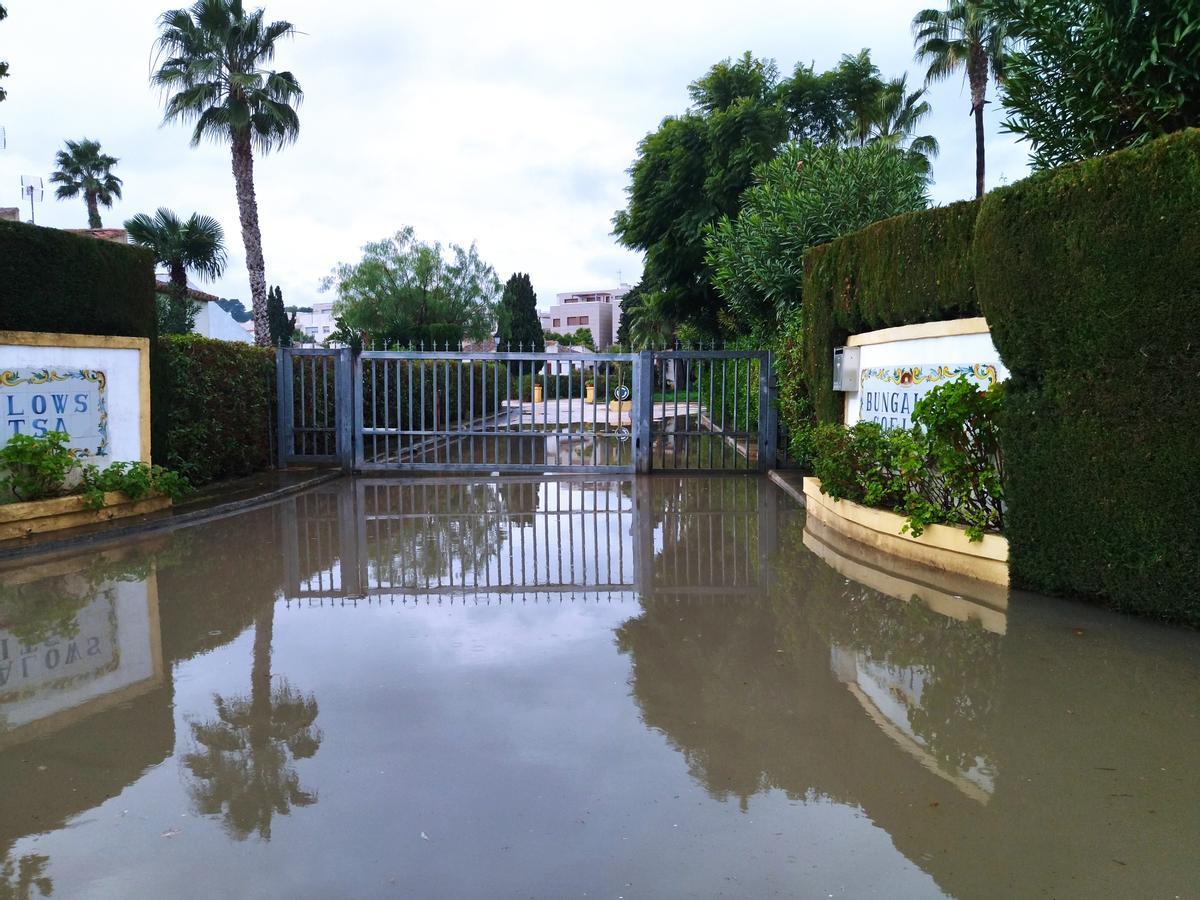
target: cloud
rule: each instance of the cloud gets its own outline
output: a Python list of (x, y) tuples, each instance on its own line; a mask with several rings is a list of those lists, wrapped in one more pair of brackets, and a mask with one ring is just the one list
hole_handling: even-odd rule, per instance
[[(891, 0), (847, 0), (841, 3), (616, 2), (588, 5), (541, 2), (404, 5), (373, 0), (329, 4), (303, 0), (265, 0), (269, 17), (291, 19), (302, 33), (281, 47), (276, 65), (293, 70), (306, 90), (299, 143), (255, 162), (268, 280), (282, 285), (287, 302), (312, 303), (322, 278), (337, 262), (357, 258), (360, 246), (412, 223), (422, 239), (468, 244), (474, 240), (503, 279), (512, 271), (530, 271), (543, 306), (558, 292), (637, 279), (641, 260), (611, 239), (611, 216), (625, 201), (626, 172), (642, 135), (687, 106), (686, 85), (716, 61), (748, 50), (776, 59), (784, 75), (799, 61), (830, 67), (841, 54), (868, 47), (886, 76), (906, 70), (918, 81), (908, 24), (915, 9)], [(228, 149), (214, 144), (190, 149), (185, 126), (161, 124), (161, 102), (147, 83), (157, 18), (168, 4), (158, 0), (123, 0), (105, 11), (103, 35), (86, 25), (97, 14), (88, 0), (15, 1), (0, 28), (0, 53), (12, 63), (8, 101), (0, 106), (0, 123), (8, 127), (8, 150), (0, 153), (0, 205), (16, 205), (20, 174), (48, 175), (63, 140), (88, 135), (119, 157), (126, 197), (104, 216), (108, 225), (164, 204), (182, 213), (204, 211), (223, 221), (231, 252), (230, 271), (209, 290), (249, 300)], [(934, 87), (929, 129), (942, 143), (933, 196), (940, 203), (971, 196), (974, 183), (973, 132), (963, 85), (954, 81)], [(999, 105), (989, 105), (989, 185), (1025, 174), (1024, 151), (998, 132)], [(81, 201), (56, 202), (50, 196), (37, 212), (41, 224), (80, 228), (86, 220)]]

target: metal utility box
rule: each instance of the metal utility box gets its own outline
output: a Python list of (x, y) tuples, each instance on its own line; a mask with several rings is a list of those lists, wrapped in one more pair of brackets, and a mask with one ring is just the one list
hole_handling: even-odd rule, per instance
[(860, 368), (860, 347), (838, 347), (834, 350), (833, 365), (833, 391), (850, 392), (856, 391)]

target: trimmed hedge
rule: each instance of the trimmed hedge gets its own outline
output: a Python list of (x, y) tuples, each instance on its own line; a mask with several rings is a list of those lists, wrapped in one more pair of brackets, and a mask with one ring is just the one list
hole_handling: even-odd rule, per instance
[(53, 229), (0, 220), (0, 330), (37, 331), (155, 338), (156, 332), (154, 260), (150, 251)]
[(1042, 173), (990, 193), (982, 200), (891, 219), (807, 252), (802, 349), (806, 376), (819, 419), (837, 422), (841, 411), (831, 388), (832, 349), (852, 331), (984, 314), (1011, 378), (1007, 385), (1001, 440), (1007, 468), (1007, 524), (1012, 582), (1019, 587), (1091, 597), (1119, 609), (1200, 625), (1200, 338), (1200, 131), (1193, 128), (1138, 148)]
[(164, 435), (164, 446), (155, 448), (156, 460), (188, 477), (193, 485), (245, 474), (273, 465), (269, 432), (275, 415), (275, 355), (273, 350), (192, 335), (173, 335), (158, 339), (159, 374), (155, 382), (156, 407)]
[(832, 389), (832, 351), (852, 333), (923, 322), (980, 315), (969, 254), (979, 201), (969, 201), (895, 217), (806, 251), (803, 296), (804, 374), (819, 421), (840, 421), (840, 405)]
[(1014, 584), (1049, 591), (1091, 595), (1121, 609), (1200, 624), (1200, 237), (1200, 131), (1190, 129), (1139, 148), (1044, 173), (988, 195), (978, 218), (973, 259), (979, 296), (1000, 354), (1011, 371), (1003, 442), (1009, 474), (1011, 572)]

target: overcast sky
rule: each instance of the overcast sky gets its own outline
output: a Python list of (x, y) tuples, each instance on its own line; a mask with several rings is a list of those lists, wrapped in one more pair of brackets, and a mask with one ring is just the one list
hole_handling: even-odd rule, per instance
[[(357, 260), (359, 247), (411, 223), (421, 239), (477, 245), (503, 281), (512, 271), (529, 271), (543, 308), (558, 292), (636, 282), (641, 258), (617, 246), (610, 234), (612, 213), (624, 205), (628, 169), (640, 138), (687, 105), (686, 86), (716, 61), (748, 51), (774, 59), (786, 75), (799, 60), (830, 68), (842, 54), (868, 47), (885, 77), (907, 71), (917, 81), (909, 23), (920, 2), (862, 0), (719, 3), (610, 0), (601, 4), (510, 2), (405, 3), (392, 0), (268, 0), (268, 18), (291, 20), (302, 33), (282, 46), (275, 65), (294, 71), (305, 91), (299, 143), (255, 163), (268, 283), (282, 285), (286, 304), (320, 301), (319, 282), (337, 262)], [(184, 125), (161, 125), (161, 98), (147, 85), (151, 53), (164, 0), (5, 0), (10, 17), (0, 24), (0, 56), (12, 64), (0, 121), (7, 131), (7, 149), (0, 152), (0, 206), (18, 205), (20, 175), (49, 176), (64, 138), (94, 137), (119, 161), (125, 197), (103, 213), (104, 225), (116, 227), (133, 214), (166, 206), (185, 216), (195, 210), (216, 216), (225, 226), (231, 266), (215, 285), (201, 285), (219, 295), (250, 300), (227, 146), (190, 148)], [(964, 85), (958, 79), (933, 87), (927, 130), (942, 142), (932, 195), (939, 204), (973, 195), (973, 134)], [(999, 104), (989, 110), (988, 186), (1026, 174), (1026, 152), (998, 130)], [(50, 190), (36, 211), (39, 225), (86, 227), (83, 201), (56, 201)]]

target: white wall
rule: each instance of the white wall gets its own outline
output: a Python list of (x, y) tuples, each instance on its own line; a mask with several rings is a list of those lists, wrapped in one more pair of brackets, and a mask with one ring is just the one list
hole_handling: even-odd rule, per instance
[(242, 328), (227, 311), (214, 302), (203, 302), (198, 304), (199, 307), (192, 333), (215, 339), (247, 343), (253, 343), (253, 336)]
[[(848, 342), (848, 346), (859, 346), (861, 355), (857, 390), (845, 393), (845, 423), (850, 426), (863, 419), (878, 421), (886, 427), (910, 427), (911, 409), (915, 401), (936, 387), (963, 374), (984, 389), (992, 380), (1001, 381), (1008, 379), (1009, 372), (1002, 362), (984, 322), (980, 320), (961, 320), (977, 324), (979, 330), (969, 333), (934, 336), (919, 336), (922, 330), (936, 332), (946, 326), (952, 328), (959, 323), (936, 323), (855, 335)], [(871, 377), (870, 370), (887, 370), (883, 377)], [(895, 383), (905, 381), (906, 373), (915, 379), (910, 383)], [(876, 340), (893, 336), (901, 339)]]
[[(112, 462), (143, 460), (142, 431), (142, 414), (141, 351), (134, 349), (117, 349), (93, 347), (53, 347), (5, 344), (0, 346), (0, 371), (46, 369), (65, 372), (84, 369), (102, 371), (106, 377), (103, 392), (107, 410), (108, 452), (91, 460), (102, 466)], [(35, 421), (49, 419), (39, 427), (53, 431), (56, 417), (52, 408), (41, 416), (25, 403), (31, 395), (26, 384), (12, 389), (0, 387), (0, 439), (5, 443), (18, 427), (22, 433), (36, 433)], [(74, 394), (71, 380), (46, 385), (43, 394)], [(89, 411), (88, 420), (94, 422)]]

